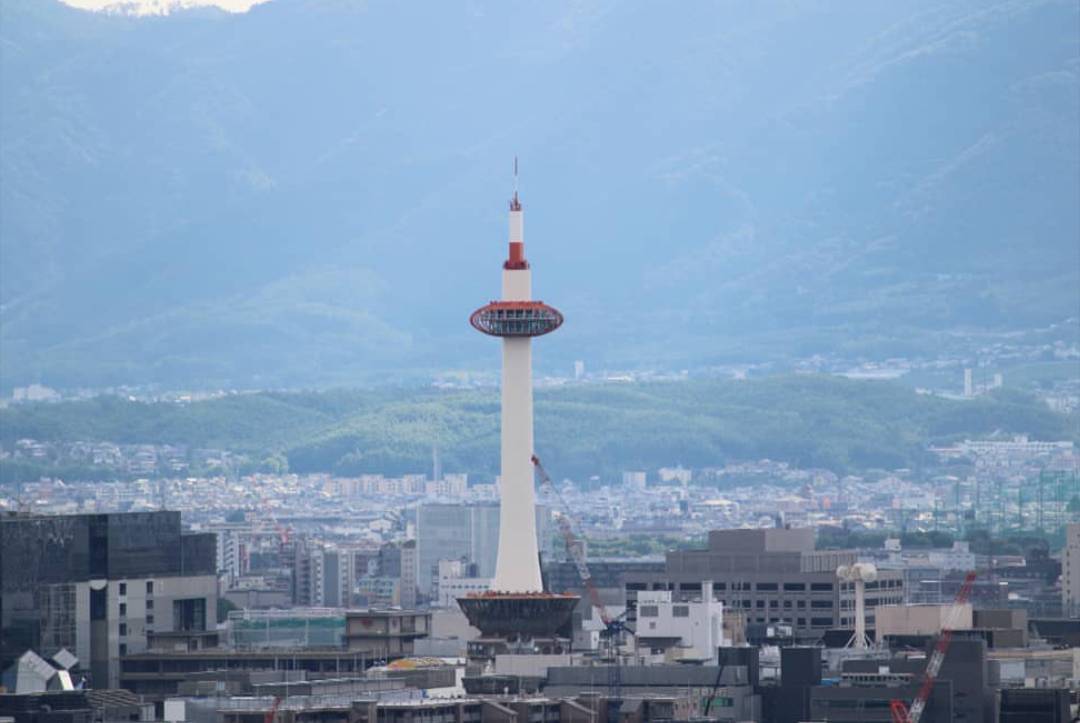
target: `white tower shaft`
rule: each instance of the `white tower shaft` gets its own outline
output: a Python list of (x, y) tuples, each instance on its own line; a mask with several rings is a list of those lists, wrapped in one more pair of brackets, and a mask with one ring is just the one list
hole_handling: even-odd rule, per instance
[(868, 647), (868, 640), (866, 632), (865, 603), (865, 582), (860, 578), (854, 581), (855, 595), (855, 620), (854, 647), (861, 649)]
[[(503, 360), (501, 386), (501, 470), (500, 495), (500, 533), (495, 576), (491, 588), (500, 592), (542, 592), (536, 529), (534, 480), (531, 459), (533, 452), (533, 398), (531, 364), (531, 337), (503, 337)], [(527, 265), (523, 268), (503, 268), (502, 299), (506, 301), (527, 301), (531, 299), (531, 273)], [(510, 210), (510, 246), (523, 243), (523, 225), (522, 210)]]

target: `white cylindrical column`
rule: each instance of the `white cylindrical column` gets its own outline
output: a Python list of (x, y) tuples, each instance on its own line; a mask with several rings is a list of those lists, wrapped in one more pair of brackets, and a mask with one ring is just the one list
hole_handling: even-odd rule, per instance
[[(530, 337), (504, 337), (501, 394), (501, 463), (499, 544), (493, 590), (505, 592), (542, 592), (542, 582), (539, 564), (535, 514), (534, 474), (531, 459), (533, 452), (533, 403)], [(502, 300), (507, 301), (527, 301), (531, 299), (531, 273), (525, 262), (518, 266), (508, 263), (502, 275)], [(510, 211), (509, 230), (510, 258), (524, 260), (523, 235), (523, 214), (516, 199)]]
[(867, 640), (866, 631), (865, 608), (865, 582), (860, 576), (854, 580), (855, 600), (855, 620), (854, 647), (859, 648), (865, 648)]
[(500, 528), (496, 572), (491, 589), (504, 592), (538, 592), (543, 589), (539, 565), (535, 515), (534, 471), (530, 459), (533, 452), (533, 405), (531, 379), (531, 340), (528, 336), (503, 338), (501, 441)]

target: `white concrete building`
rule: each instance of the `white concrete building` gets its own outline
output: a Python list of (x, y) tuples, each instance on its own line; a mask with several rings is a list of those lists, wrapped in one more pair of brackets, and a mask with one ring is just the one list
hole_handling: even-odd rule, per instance
[(1063, 613), (1068, 617), (1080, 617), (1080, 523), (1066, 525), (1066, 537), (1062, 557), (1062, 569), (1061, 582)]
[(433, 604), (438, 607), (449, 609), (458, 609), (457, 598), (474, 593), (484, 592), (490, 588), (491, 578), (468, 575), (470, 568), (475, 569), (476, 565), (470, 565), (461, 560), (439, 560), (438, 565), (438, 572), (433, 589)]
[(713, 582), (703, 581), (701, 599), (682, 602), (673, 602), (671, 590), (639, 591), (637, 599), (637, 622), (636, 635), (638, 648), (651, 653), (662, 653), (671, 660), (691, 660), (710, 661), (715, 664), (718, 647), (731, 644), (723, 636), (723, 603), (713, 599)]
[(970, 571), (975, 569), (976, 565), (975, 554), (970, 551), (969, 541), (955, 541), (951, 549), (932, 549), (927, 554), (929, 566), (940, 568), (943, 572), (954, 571)]
[[(875, 636), (879, 641), (890, 635), (937, 635), (949, 621), (955, 607), (953, 603), (942, 604), (892, 605), (876, 606), (875, 611)], [(971, 603), (962, 603), (955, 612), (957, 616), (952, 626), (954, 630), (971, 630), (973, 623), (973, 611)]]

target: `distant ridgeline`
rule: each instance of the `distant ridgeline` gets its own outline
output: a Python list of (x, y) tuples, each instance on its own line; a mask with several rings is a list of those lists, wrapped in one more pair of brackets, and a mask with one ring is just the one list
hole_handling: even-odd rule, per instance
[[(622, 471), (677, 465), (700, 468), (737, 460), (768, 459), (843, 473), (872, 468), (919, 468), (930, 462), (929, 445), (994, 434), (1028, 434), (1034, 439), (1080, 441), (1077, 419), (1053, 412), (1033, 397), (1005, 390), (964, 402), (922, 395), (896, 383), (801, 375), (746, 380), (583, 385), (538, 391), (536, 406), (537, 449), (555, 475), (583, 481), (596, 474), (604, 481), (618, 480)], [(371, 391), (273, 392), (229, 396), (186, 404), (134, 402), (117, 397), (100, 397), (88, 401), (16, 405), (0, 410), (0, 442), (6, 455), (0, 462), (0, 473), (7, 482), (53, 474), (67, 480), (147, 476), (146, 471), (113, 465), (94, 444), (170, 446), (158, 455), (197, 474), (214, 449), (232, 454), (236, 471), (268, 471), (405, 474), (429, 470), (433, 445), (438, 445), (443, 470), (468, 472), (475, 480), (494, 476), (498, 458), (498, 397), (496, 391), (382, 390)]]
[[(410, 3), (266, 2), (247, 14), (188, 12), (150, 20), (82, 12), (50, 0), (2, 0), (0, 87), (6, 88), (0, 135), (0, 388), (40, 383), (65, 388), (134, 385), (293, 388), (421, 379), (429, 370), (495, 365), (496, 354), (465, 323), (481, 289), (497, 294), (489, 255), (505, 234), (502, 202), (510, 191), (510, 157), (520, 155), (539, 299), (557, 299), (568, 324), (544, 345), (542, 364), (567, 370), (576, 358), (598, 368), (684, 368), (822, 356), (858, 359), (969, 357), (992, 344), (1075, 342), (1079, 268), (1078, 3), (1001, 0), (796, 3), (779, 2), (669, 3), (481, 3), (425, 3), (422, 24)], [(754, 451), (740, 424), (700, 434), (722, 443), (662, 449), (683, 458)], [(878, 455), (871, 439), (791, 452), (801, 459), (839, 465)], [(360, 465), (411, 459), (399, 442), (375, 442)]]

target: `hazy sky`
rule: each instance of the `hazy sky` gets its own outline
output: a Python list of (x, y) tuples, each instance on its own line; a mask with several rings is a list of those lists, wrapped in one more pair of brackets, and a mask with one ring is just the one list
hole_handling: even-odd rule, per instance
[(162, 15), (179, 8), (186, 8), (208, 6), (214, 6), (230, 12), (245, 12), (253, 6), (268, 0), (61, 0), (67, 4), (74, 7), (90, 10), (118, 10), (140, 15)]

